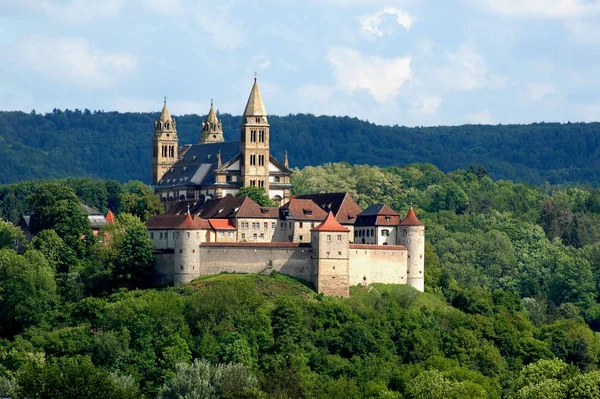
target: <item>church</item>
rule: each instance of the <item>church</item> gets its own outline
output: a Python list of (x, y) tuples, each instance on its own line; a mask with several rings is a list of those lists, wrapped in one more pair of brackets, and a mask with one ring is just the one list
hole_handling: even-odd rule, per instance
[(171, 117), (165, 100), (164, 105), (159, 117), (154, 124), (152, 163), (152, 183), (167, 211), (181, 203), (193, 203), (212, 199), (223, 198), (229, 195), (235, 196), (241, 187), (252, 186), (264, 187), (269, 196), (276, 204), (283, 205), (289, 200), (291, 191), (290, 176), (287, 155), (282, 163), (270, 154), (270, 127), (256, 76), (243, 114), (239, 142), (225, 142), (222, 125), (217, 116), (212, 102), (207, 118), (203, 121), (198, 144), (179, 145), (175, 118)]

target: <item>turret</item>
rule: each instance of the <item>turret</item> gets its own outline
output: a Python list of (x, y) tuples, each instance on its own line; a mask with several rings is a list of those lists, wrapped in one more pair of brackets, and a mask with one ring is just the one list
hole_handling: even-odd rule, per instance
[(205, 121), (202, 121), (202, 129), (199, 142), (201, 144), (224, 142), (224, 137), (223, 133), (222, 124), (218, 119), (215, 110), (214, 112), (213, 101), (211, 98), (211, 107)]
[(330, 296), (349, 297), (349, 237), (350, 231), (339, 223), (335, 218), (331, 211), (329, 214), (323, 223), (311, 230), (311, 239), (313, 268), (312, 279), (317, 292)]
[(423, 223), (417, 218), (411, 204), (410, 209), (405, 219), (399, 224), (398, 243), (406, 247), (408, 256), (407, 263), (407, 281), (408, 285), (422, 292), (424, 291), (424, 263), (425, 241), (424, 233), (425, 227)]
[(164, 105), (158, 119), (155, 120), (154, 125), (152, 163), (152, 183), (156, 184), (176, 161), (178, 156), (178, 140), (175, 119), (171, 117), (164, 97)]
[(270, 155), (269, 150), (270, 130), (270, 126), (267, 119), (267, 115), (257, 82), (256, 74), (255, 73), (254, 83), (242, 118), (242, 122), (240, 132), (240, 151), (242, 155), (243, 168), (242, 183), (243, 187), (252, 186), (264, 187), (267, 193), (269, 193), (269, 165)]
[(188, 282), (200, 276), (200, 263), (199, 248), (201, 241), (200, 227), (193, 219), (188, 210), (185, 218), (179, 226), (175, 228), (174, 251), (174, 269), (173, 273), (174, 277), (174, 284), (177, 286)]

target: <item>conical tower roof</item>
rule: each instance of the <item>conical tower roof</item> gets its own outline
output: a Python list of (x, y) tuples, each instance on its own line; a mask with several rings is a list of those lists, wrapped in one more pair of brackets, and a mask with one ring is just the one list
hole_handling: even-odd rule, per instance
[(335, 218), (332, 212), (330, 211), (327, 217), (324, 222), (319, 225), (310, 231), (316, 231), (337, 232), (348, 232), (349, 230), (340, 224)]
[(211, 98), (211, 106), (209, 112), (207, 116), (207, 122), (213, 124), (218, 124), (218, 119), (214, 110), (213, 104), (213, 100)]
[(402, 226), (424, 226), (424, 224), (417, 218), (412, 206), (411, 206), (409, 211), (406, 217), (400, 224)]
[(254, 116), (265, 116), (267, 115), (265, 107), (261, 96), (256, 77), (255, 76), (253, 86), (245, 109), (244, 114), (245, 117)]
[(166, 96), (164, 99), (164, 105), (158, 120), (163, 122), (172, 121), (172, 118), (169, 112), (166, 102)]
[(200, 229), (200, 228), (192, 218), (191, 214), (188, 212), (186, 215), (185, 219), (174, 229), (179, 230), (195, 230)]

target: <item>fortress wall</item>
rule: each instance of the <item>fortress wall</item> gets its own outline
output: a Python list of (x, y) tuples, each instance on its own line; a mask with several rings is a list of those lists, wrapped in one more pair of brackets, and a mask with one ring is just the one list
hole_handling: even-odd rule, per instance
[(153, 266), (155, 274), (155, 284), (158, 285), (172, 284), (174, 280), (174, 255), (173, 251), (167, 251), (165, 252), (155, 252), (154, 255)]
[(407, 284), (407, 249), (403, 246), (383, 246), (351, 244), (349, 256), (349, 284), (352, 285), (376, 283), (397, 284)]
[(241, 273), (268, 273), (275, 271), (310, 281), (312, 272), (311, 255), (311, 248), (307, 246), (301, 246), (290, 243), (279, 243), (284, 245), (253, 243), (249, 246), (239, 243), (228, 245), (206, 244), (200, 245), (200, 275), (219, 274), (223, 271)]

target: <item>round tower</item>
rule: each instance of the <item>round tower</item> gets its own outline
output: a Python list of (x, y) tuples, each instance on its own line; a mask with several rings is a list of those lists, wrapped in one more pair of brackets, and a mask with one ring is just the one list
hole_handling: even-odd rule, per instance
[(406, 246), (408, 255), (407, 264), (407, 281), (408, 285), (422, 292), (424, 291), (424, 259), (425, 239), (424, 235), (425, 227), (423, 223), (417, 218), (411, 204), (410, 209), (405, 219), (398, 225), (398, 244)]
[(201, 241), (200, 227), (192, 218), (188, 210), (185, 218), (174, 231), (175, 235), (174, 244), (174, 268), (173, 273), (174, 281), (174, 285), (181, 285), (199, 277), (200, 273), (199, 271), (200, 263), (199, 249)]

